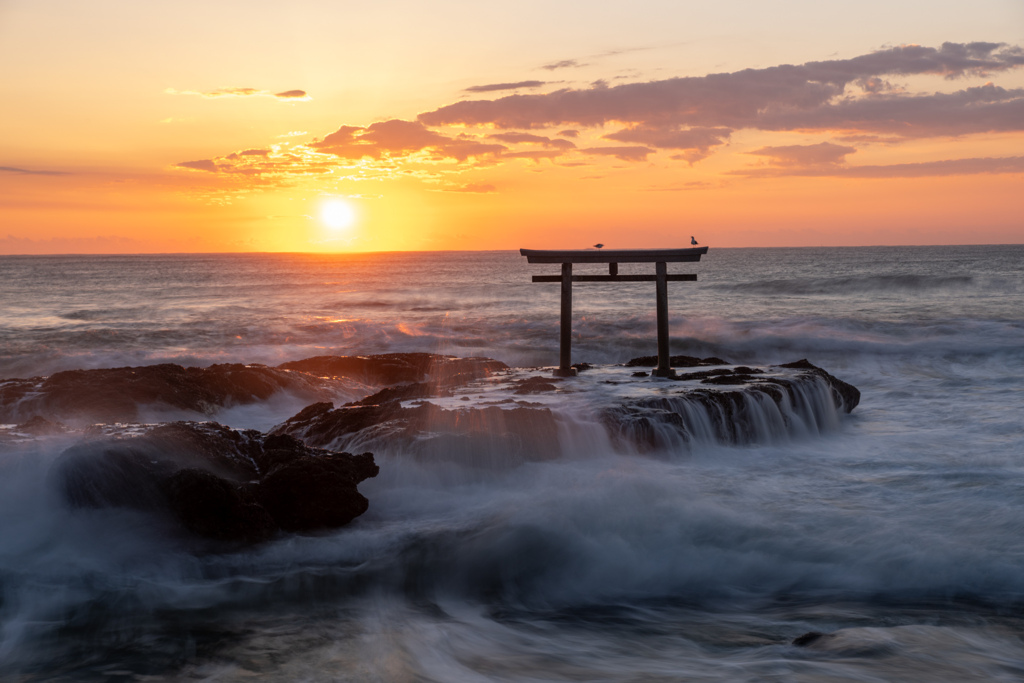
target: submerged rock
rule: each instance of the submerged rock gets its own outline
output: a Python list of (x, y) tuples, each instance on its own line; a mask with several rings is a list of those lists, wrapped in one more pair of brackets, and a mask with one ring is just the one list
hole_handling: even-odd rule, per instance
[(353, 455), (312, 448), (288, 436), (265, 437), (254, 430), (236, 431), (215, 423), (176, 422), (151, 428), (144, 435), (84, 443), (69, 448), (57, 459), (50, 472), (50, 481), (67, 503), (74, 507), (125, 507), (168, 516), (193, 534), (210, 540), (249, 543), (265, 540), (281, 532), (313, 532), (343, 526), (367, 510), (369, 501), (357, 491), (358, 483), (379, 473), (372, 454)]

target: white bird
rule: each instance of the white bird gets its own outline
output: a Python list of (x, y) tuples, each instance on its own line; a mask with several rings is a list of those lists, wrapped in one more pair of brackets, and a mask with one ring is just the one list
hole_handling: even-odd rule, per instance
[(594, 245), (595, 248), (600, 249), (604, 246), (602, 243), (599, 243)]
[(695, 239), (694, 236), (691, 235), (691, 245), (696, 246), (698, 245), (698, 243)]

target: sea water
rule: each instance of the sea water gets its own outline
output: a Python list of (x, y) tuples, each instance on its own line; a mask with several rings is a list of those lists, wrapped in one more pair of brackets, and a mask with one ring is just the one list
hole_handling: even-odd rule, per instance
[[(345, 529), (319, 536), (291, 536), (241, 552), (196, 555), (142, 514), (120, 510), (69, 511), (46, 483), (49, 464), (80, 435), (0, 446), (0, 679), (11, 680), (680, 681), (1018, 681), (1024, 674), (1024, 246), (795, 249), (711, 249), (700, 263), (669, 266), (673, 272), (696, 272), (699, 281), (669, 285), (672, 352), (756, 365), (807, 359), (862, 390), (862, 403), (830, 432), (738, 446), (708, 443), (676, 452), (632, 453), (564, 411), (562, 458), (484, 470), (390, 454), (378, 458), (382, 474), (359, 485), (371, 509)], [(40, 376), (67, 369), (153, 364), (277, 363), (318, 355), (417, 351), (493, 357), (515, 366), (554, 365), (558, 354), (558, 285), (530, 283), (530, 274), (555, 274), (556, 266), (529, 265), (515, 252), (435, 252), (328, 256), (281, 254), (0, 257), (0, 378)], [(580, 284), (574, 288), (573, 360), (608, 365), (655, 352), (654, 284)], [(262, 406), (226, 410), (214, 417), (230, 426), (266, 429), (302, 408), (285, 397)], [(791, 641), (810, 631), (830, 634), (802, 648)], [(622, 266), (622, 272), (646, 272), (647, 265)]]

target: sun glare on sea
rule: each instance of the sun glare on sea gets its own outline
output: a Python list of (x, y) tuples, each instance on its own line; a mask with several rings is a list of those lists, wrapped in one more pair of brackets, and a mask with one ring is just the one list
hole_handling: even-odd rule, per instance
[(321, 219), (326, 226), (334, 230), (345, 230), (349, 228), (354, 224), (356, 216), (353, 208), (350, 203), (344, 200), (335, 198), (324, 201), (321, 207), (320, 215)]

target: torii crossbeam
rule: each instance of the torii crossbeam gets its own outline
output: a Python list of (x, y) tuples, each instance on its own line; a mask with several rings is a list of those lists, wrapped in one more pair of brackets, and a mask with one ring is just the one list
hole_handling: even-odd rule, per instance
[[(562, 275), (536, 275), (531, 278), (533, 282), (561, 282), (560, 361), (555, 376), (572, 376), (576, 374), (571, 364), (572, 282), (656, 282), (656, 297), (658, 348), (658, 365), (653, 374), (660, 377), (669, 377), (674, 374), (670, 366), (668, 321), (667, 281), (697, 281), (696, 274), (667, 274), (667, 262), (697, 262), (708, 250), (707, 246), (694, 248), (633, 250), (552, 250), (520, 249), (521, 255), (526, 256), (529, 263), (562, 263)], [(609, 263), (609, 275), (572, 275), (572, 263)], [(618, 263), (655, 263), (655, 275), (618, 275)]]

